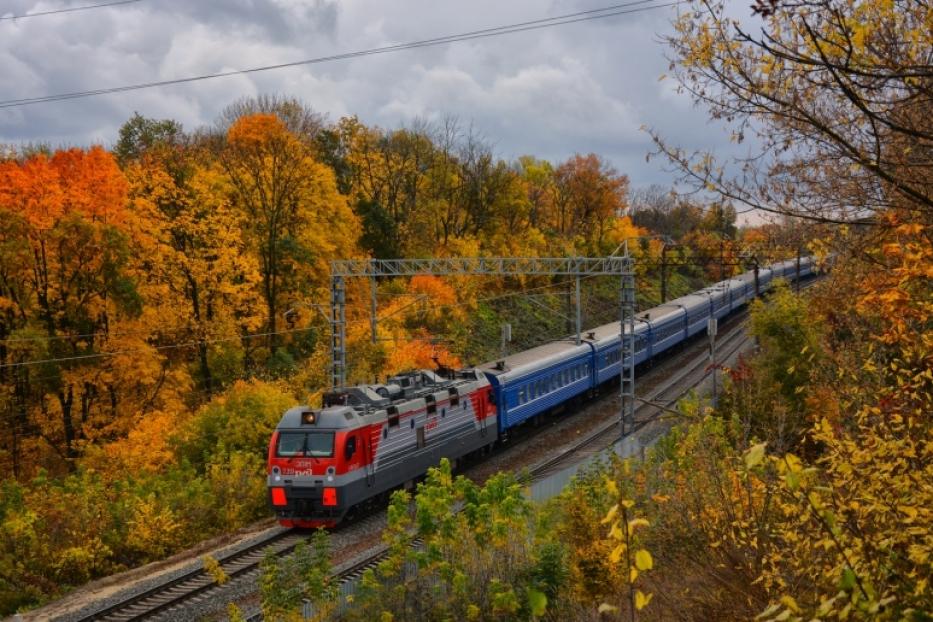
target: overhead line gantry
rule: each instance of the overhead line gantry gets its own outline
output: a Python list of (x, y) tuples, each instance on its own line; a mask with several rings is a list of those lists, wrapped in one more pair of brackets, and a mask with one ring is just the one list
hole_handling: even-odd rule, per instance
[[(373, 342), (377, 337), (377, 279), (421, 275), (446, 276), (454, 275), (519, 276), (567, 276), (575, 278), (576, 342), (582, 341), (581, 290), (581, 279), (598, 276), (615, 276), (620, 278), (620, 323), (623, 360), (634, 360), (635, 280), (633, 260), (627, 253), (623, 256), (542, 258), (536, 257), (462, 257), (419, 259), (397, 259), (339, 260), (331, 262), (331, 311), (330, 320), (332, 328), (331, 357), (331, 378), (333, 387), (338, 388), (346, 385), (346, 280), (350, 278), (366, 278), (370, 280), (371, 296), (371, 330)], [(622, 365), (620, 395), (622, 401), (621, 424), (623, 436), (633, 430), (634, 423), (635, 386), (633, 365)]]

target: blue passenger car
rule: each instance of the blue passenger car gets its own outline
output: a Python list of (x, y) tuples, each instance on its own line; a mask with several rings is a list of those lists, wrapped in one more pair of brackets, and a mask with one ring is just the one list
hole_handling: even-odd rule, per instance
[(665, 304), (651, 309), (638, 316), (649, 324), (651, 338), (650, 342), (651, 356), (655, 356), (682, 341), (686, 338), (686, 310), (682, 307), (669, 304)]
[(712, 307), (712, 298), (710, 294), (704, 291), (684, 296), (671, 301), (667, 304), (681, 307), (685, 310), (687, 327), (686, 332), (687, 337), (692, 336), (706, 329), (708, 320), (710, 316)]
[(731, 293), (728, 286), (728, 280), (714, 284), (698, 292), (709, 296), (711, 303), (711, 316), (719, 319), (728, 314), (731, 310), (731, 304), (730, 299)]
[[(621, 370), (621, 339), (620, 322), (614, 322), (597, 328), (587, 334), (587, 338), (594, 345), (594, 351), (597, 385), (614, 377), (619, 377)], [(635, 323), (635, 365), (640, 364), (651, 357), (650, 346), (650, 325), (645, 321), (638, 319)]]
[(585, 341), (578, 345), (573, 341), (564, 340), (550, 343), (506, 357), (494, 363), (483, 364), (479, 367), (490, 379), (496, 398), (499, 428), (501, 432), (576, 396), (594, 387), (593, 370), (593, 346)]

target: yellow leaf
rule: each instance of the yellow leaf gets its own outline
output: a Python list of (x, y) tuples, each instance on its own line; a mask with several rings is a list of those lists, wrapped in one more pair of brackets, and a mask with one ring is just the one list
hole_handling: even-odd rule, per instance
[(897, 509), (908, 516), (908, 520), (904, 522), (911, 522), (916, 519), (919, 513), (917, 508), (911, 506), (899, 505)]
[(599, 605), (598, 610), (599, 613), (615, 612), (618, 611), (618, 607), (605, 603)]
[(619, 509), (618, 504), (614, 504), (610, 509), (606, 516), (601, 520), (601, 524), (607, 524), (613, 521), (617, 514)]
[(638, 576), (638, 572), (637, 568), (633, 567), (631, 568), (630, 569), (630, 574), (629, 581), (630, 583), (634, 583)]
[(799, 613), (800, 611), (799, 607), (796, 602), (790, 595), (785, 595), (780, 598), (780, 602), (785, 605), (789, 609), (795, 613)]
[(610, 538), (616, 540), (623, 540), (623, 533), (619, 527), (619, 523), (617, 520), (612, 526), (609, 535)]
[(625, 551), (626, 547), (624, 543), (620, 543), (620, 544), (616, 546), (610, 554), (609, 558), (610, 562), (614, 564), (618, 563)]
[(641, 610), (648, 605), (653, 597), (653, 594), (643, 594), (640, 590), (636, 590), (635, 597), (635, 606), (637, 610)]
[(744, 457), (746, 467), (750, 469), (761, 463), (765, 454), (766, 441), (752, 446), (746, 453)]
[(635, 565), (638, 569), (643, 571), (652, 569), (653, 565), (653, 560), (651, 555), (646, 549), (640, 549), (635, 554)]

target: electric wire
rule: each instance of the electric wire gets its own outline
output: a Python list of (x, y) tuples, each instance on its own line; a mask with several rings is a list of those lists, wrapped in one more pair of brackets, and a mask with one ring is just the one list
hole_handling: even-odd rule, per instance
[(74, 7), (70, 7), (59, 9), (18, 15), (0, 16), (0, 21), (9, 20), (19, 20), (36, 17), (90, 10), (140, 2), (142, 0), (117, 0), (110, 2)]
[(558, 16), (533, 20), (450, 35), (307, 59), (238, 70), (233, 70), (187, 77), (90, 90), (70, 92), (30, 98), (0, 100), (0, 108), (9, 108), (139, 90), (233, 76), (249, 74), (301, 66), (305, 66), (421, 48), (499, 36), (609, 18), (617, 16), (659, 9), (682, 4), (687, 0), (675, 0), (659, 4), (653, 4), (654, 0), (636, 0), (631, 2)]

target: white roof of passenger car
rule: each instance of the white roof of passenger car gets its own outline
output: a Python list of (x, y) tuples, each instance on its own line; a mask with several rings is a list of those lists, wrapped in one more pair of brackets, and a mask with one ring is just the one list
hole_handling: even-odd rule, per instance
[(648, 320), (653, 324), (660, 323), (670, 319), (684, 314), (684, 308), (668, 304), (664, 304), (636, 314), (639, 319), (644, 319)]
[(505, 370), (497, 369), (495, 361), (482, 364), (476, 367), (481, 370), (495, 375), (502, 381), (526, 375), (564, 360), (568, 360), (577, 356), (592, 352), (591, 346), (586, 342), (576, 345), (574, 339), (565, 339), (565, 340), (550, 342), (534, 348), (513, 354), (498, 360), (505, 361)]
[(680, 305), (684, 307), (689, 311), (699, 307), (706, 306), (708, 309), (709, 303), (709, 297), (705, 293), (705, 289), (700, 292), (686, 295), (670, 301), (668, 304), (675, 305)]

